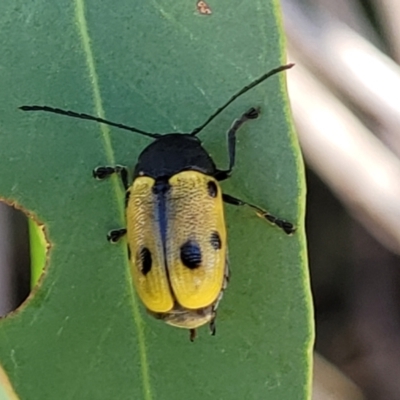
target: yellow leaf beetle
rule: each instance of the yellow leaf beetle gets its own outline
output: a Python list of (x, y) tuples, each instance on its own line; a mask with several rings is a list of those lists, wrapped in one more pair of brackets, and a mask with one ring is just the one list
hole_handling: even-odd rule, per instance
[(133, 172), (132, 184), (128, 183), (128, 169), (122, 165), (98, 167), (92, 172), (96, 178), (103, 179), (115, 173), (119, 173), (126, 192), (126, 228), (110, 231), (107, 238), (113, 243), (126, 234), (132, 278), (138, 294), (149, 313), (171, 325), (190, 330), (190, 340), (195, 338), (195, 329), (209, 322), (211, 333), (215, 334), (216, 309), (229, 280), (229, 272), (227, 252), (227, 238), (224, 217), (223, 202), (241, 206), (246, 205), (254, 209), (258, 215), (279, 227), (287, 234), (293, 233), (295, 229), (291, 223), (276, 217), (259, 207), (236, 198), (222, 192), (218, 182), (229, 178), (235, 164), (236, 133), (242, 124), (258, 117), (259, 111), (253, 107), (234, 122), (228, 132), (229, 167), (225, 170), (218, 169), (196, 135), (238, 97), (273, 75), (290, 68), (294, 65), (289, 64), (273, 69), (242, 89), (198, 127), (189, 133), (174, 133), (164, 134), (152, 133), (85, 114), (46, 106), (23, 106), (19, 108), (25, 111), (44, 111), (103, 123), (153, 138), (153, 142), (142, 151)]

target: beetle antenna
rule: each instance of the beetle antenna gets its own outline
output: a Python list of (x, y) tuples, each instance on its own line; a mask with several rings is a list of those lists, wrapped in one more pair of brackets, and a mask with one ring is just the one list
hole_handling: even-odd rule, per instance
[[(158, 138), (163, 135), (159, 133), (150, 133), (137, 128), (114, 122), (98, 117), (83, 113), (73, 112), (75, 111), (61, 109), (47, 106), (41, 106), (35, 105), (29, 106), (25, 105), (18, 108), (24, 111), (40, 111), (53, 113), (70, 117), (99, 122), (105, 124), (129, 131), (141, 134), (141, 135), (153, 138)], [(206, 127), (209, 123), (232, 103), (232, 102), (245, 93), (261, 83), (270, 77), (278, 73), (294, 67), (294, 63), (290, 63), (271, 70), (260, 77), (242, 89), (230, 98), (229, 101), (219, 108), (201, 125), (190, 132), (190, 135), (195, 136)]]
[(161, 136), (161, 134), (155, 133), (151, 133), (132, 127), (122, 124), (117, 123), (83, 113), (78, 113), (73, 111), (45, 106), (32, 105), (34, 106), (22, 106), (18, 108), (24, 111), (41, 111), (53, 113), (81, 119), (95, 121), (129, 131), (138, 133), (145, 136), (153, 138), (157, 138)]
[(294, 63), (283, 65), (273, 69), (263, 75), (242, 89), (231, 97), (228, 102), (221, 107), (216, 110), (203, 124), (193, 130), (189, 135), (195, 136), (201, 131), (217, 116), (231, 104), (235, 100), (242, 95), (261, 83), (270, 77), (278, 73), (289, 69), (293, 67)]

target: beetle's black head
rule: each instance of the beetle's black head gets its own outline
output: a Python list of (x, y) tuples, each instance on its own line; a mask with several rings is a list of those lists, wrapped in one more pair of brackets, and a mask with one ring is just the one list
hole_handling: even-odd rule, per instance
[(210, 156), (203, 147), (199, 139), (195, 136), (188, 134), (173, 134), (164, 135), (159, 137), (142, 151), (138, 159), (134, 172), (134, 178), (144, 175), (152, 177), (155, 179), (159, 177), (170, 177), (183, 170), (194, 170), (202, 172), (208, 175), (214, 175), (216, 172), (216, 167), (214, 162)]

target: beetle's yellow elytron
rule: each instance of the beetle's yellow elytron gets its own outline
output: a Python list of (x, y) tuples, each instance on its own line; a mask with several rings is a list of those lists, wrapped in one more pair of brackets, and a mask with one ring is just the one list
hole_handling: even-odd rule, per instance
[(114, 173), (120, 174), (126, 193), (126, 228), (111, 231), (107, 237), (113, 243), (126, 234), (132, 278), (139, 296), (149, 313), (171, 325), (189, 329), (191, 341), (195, 336), (195, 328), (210, 322), (211, 333), (215, 335), (215, 320), (217, 307), (229, 278), (226, 231), (224, 217), (223, 202), (251, 207), (262, 217), (279, 227), (288, 234), (293, 233), (295, 228), (291, 223), (275, 217), (263, 209), (222, 192), (218, 182), (230, 178), (235, 162), (236, 133), (242, 124), (258, 117), (259, 111), (253, 107), (234, 122), (228, 132), (229, 167), (225, 170), (218, 169), (196, 135), (229, 105), (235, 99), (271, 76), (292, 67), (291, 63), (272, 70), (241, 90), (191, 133), (176, 133), (166, 134), (150, 133), (131, 127), (88, 115), (46, 106), (20, 106), (23, 111), (45, 111), (104, 123), (151, 137), (155, 140), (141, 152), (133, 172), (132, 183), (128, 183), (127, 167), (119, 166), (98, 167), (92, 172), (96, 178), (103, 179)]

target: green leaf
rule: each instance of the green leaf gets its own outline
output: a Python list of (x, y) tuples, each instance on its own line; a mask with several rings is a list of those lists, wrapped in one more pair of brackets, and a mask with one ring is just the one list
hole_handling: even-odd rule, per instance
[(18, 400), (18, 398), (15, 393), (6, 374), (0, 364), (0, 400)]
[(28, 222), (30, 241), (30, 249), (31, 271), (31, 287), (33, 288), (38, 282), (43, 272), (43, 269), (46, 263), (46, 255), (48, 254), (49, 248), (46, 239), (43, 225), (40, 225), (31, 218), (29, 218)]
[(252, 106), (261, 106), (262, 117), (245, 125), (238, 134), (236, 167), (232, 178), (222, 185), (227, 192), (265, 208), (299, 226), (292, 237), (256, 217), (252, 210), (226, 206), (232, 278), (218, 311), (217, 336), (210, 337), (206, 328), (200, 329), (198, 339), (190, 344), (187, 331), (172, 328), (146, 314), (131, 285), (124, 242), (112, 247), (105, 239), (108, 230), (124, 226), (124, 194), (117, 177), (98, 183), (90, 174), (95, 166), (119, 163), (133, 168), (140, 152), (151, 141), (147, 138), (96, 123), (44, 113), (24, 113), (17, 108), (26, 104), (47, 105), (89, 113), (153, 132), (186, 132), (199, 125), (237, 91), (268, 70), (285, 62), (276, 1), (208, 0), (212, 15), (199, 15), (194, 0), (127, 1), (43, 1), (3, 0), (1, 13), (0, 104), (0, 196), (31, 213), (44, 226), (51, 246), (48, 266), (38, 289), (17, 312), (0, 321), (0, 360), (21, 400), (81, 399), (258, 399), (306, 399), (309, 395), (312, 336), (311, 305), (306, 262), (304, 227), (304, 182), (302, 161), (292, 129), (283, 75), (273, 77), (233, 103), (200, 134), (204, 145), (222, 169), (227, 165), (226, 132), (235, 118)]

